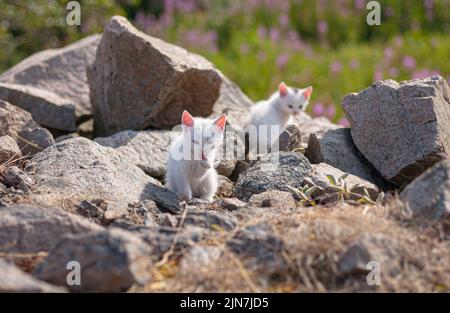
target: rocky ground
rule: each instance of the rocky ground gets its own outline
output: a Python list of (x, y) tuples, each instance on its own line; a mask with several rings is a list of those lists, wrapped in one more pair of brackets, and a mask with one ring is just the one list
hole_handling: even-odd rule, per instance
[[(164, 187), (165, 158), (183, 109), (204, 117), (227, 113), (230, 129), (242, 129), (252, 103), (240, 89), (204, 58), (140, 32), (122, 17), (112, 17), (103, 34), (89, 37), (61, 49), (43, 51), (29, 57), (0, 76), (0, 278), (0, 291), (34, 292), (247, 291), (301, 292), (350, 291), (450, 291), (450, 118), (450, 91), (447, 82), (439, 76), (407, 82), (380, 81), (360, 92), (346, 96), (342, 103), (352, 127), (345, 130), (323, 118), (313, 119), (303, 113), (280, 137), (280, 152), (270, 153), (250, 162), (228, 156), (219, 162), (220, 188), (213, 203), (185, 202)], [(81, 285), (67, 285), (67, 264), (72, 261), (80, 262)], [(380, 284), (367, 284), (371, 260), (379, 263), (381, 273)], [(227, 135), (224, 146), (243, 147), (243, 143), (238, 136)]]

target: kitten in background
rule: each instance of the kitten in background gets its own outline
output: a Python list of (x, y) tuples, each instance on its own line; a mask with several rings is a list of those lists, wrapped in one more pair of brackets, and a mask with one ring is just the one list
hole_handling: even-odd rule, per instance
[[(256, 133), (248, 133), (249, 154), (254, 157), (257, 153), (264, 153), (268, 151), (258, 151), (259, 142), (264, 141), (267, 145), (267, 149), (270, 150), (272, 144), (276, 141), (283, 130), (292, 122), (293, 116), (298, 114), (306, 109), (313, 90), (312, 86), (302, 89), (287, 86), (284, 82), (281, 82), (276, 92), (272, 94), (268, 100), (261, 101), (252, 107), (249, 121), (249, 125), (253, 127)], [(267, 126), (266, 130), (258, 126)]]

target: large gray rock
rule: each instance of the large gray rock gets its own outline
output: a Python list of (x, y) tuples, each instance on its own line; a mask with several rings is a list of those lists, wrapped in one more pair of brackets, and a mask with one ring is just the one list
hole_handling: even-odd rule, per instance
[(97, 51), (96, 59), (92, 67), (88, 71), (88, 78), (91, 90), (91, 99), (95, 122), (95, 132), (97, 136), (110, 135), (121, 130), (132, 129), (142, 129), (152, 126), (158, 128), (170, 128), (180, 123), (181, 112), (185, 109), (195, 116), (207, 116), (212, 113), (212, 108), (219, 95), (222, 79), (220, 74), (211, 63), (202, 57), (190, 53), (184, 49), (147, 35), (137, 30), (124, 17), (114, 16), (106, 27)]
[(403, 190), (400, 194), (400, 199), (404, 202), (414, 215), (421, 216), (436, 220), (450, 221), (450, 161), (446, 160), (436, 164), (418, 177)]
[(326, 163), (345, 172), (355, 175), (359, 177), (377, 184), (382, 180), (382, 179), (376, 171), (363, 157), (354, 144), (351, 136), (350, 129), (346, 128), (342, 128), (340, 129), (315, 132), (310, 135), (308, 146), (305, 152), (305, 155), (312, 164)]
[(31, 113), (34, 120), (41, 125), (47, 127), (58, 130), (67, 131), (75, 131), (76, 129), (75, 106), (73, 102), (48, 91), (30, 86), (16, 85), (12, 84), (0, 83), (0, 98), (13, 104)]
[(303, 180), (311, 169), (311, 164), (303, 154), (295, 152), (277, 152), (264, 155), (260, 160), (253, 162), (252, 166), (244, 172), (240, 174), (238, 181), (236, 183), (236, 196), (240, 199), (246, 201), (254, 194), (258, 194), (268, 190), (275, 190), (290, 191), (289, 187), (296, 188), (301, 187)]
[(352, 126), (351, 133), (355, 144), (359, 150), (385, 178), (400, 186), (408, 183), (438, 161), (448, 158), (450, 147), (450, 90), (446, 80), (439, 76), (399, 83), (392, 80), (379, 81), (357, 94), (350, 94), (343, 99), (343, 108)]
[(7, 262), (0, 258), (0, 293), (37, 293), (66, 292), (65, 288), (54, 286), (36, 279), (30, 275), (23, 272), (16, 266)]
[[(58, 49), (45, 50), (32, 55), (19, 63), (4, 73), (0, 77), (0, 82), (5, 83), (31, 86), (54, 93), (68, 102), (72, 103), (75, 107), (74, 113), (77, 118), (91, 114), (91, 108), (89, 96), (89, 87), (87, 82), (86, 69), (94, 60), (97, 47), (101, 37), (100, 35), (92, 35), (65, 47)], [(70, 120), (75, 119), (72, 115)]]
[(41, 127), (36, 123), (34, 121), (29, 113), (0, 99), (0, 136), (8, 135), (15, 139), (21, 150), (24, 155), (34, 154), (54, 144), (53, 138), (49, 131)]
[(0, 207), (0, 251), (6, 253), (35, 253), (43, 251), (47, 251), (60, 240), (61, 236), (67, 233), (77, 234), (100, 230), (100, 226), (90, 222), (83, 218), (66, 212), (60, 209), (47, 209), (34, 206), (24, 205), (15, 205), (6, 207)]
[(34, 188), (34, 192), (30, 197), (34, 202), (47, 207), (62, 207), (71, 210), (78, 204), (85, 200), (102, 199), (108, 204), (104, 216), (106, 220), (117, 218), (126, 212), (128, 204), (147, 199), (151, 199), (151, 191), (161, 183), (148, 176), (140, 169), (132, 164), (125, 158), (110, 148), (102, 146), (88, 139), (80, 137), (66, 140), (56, 144), (33, 157), (30, 161), (27, 170), (32, 172), (32, 177), (36, 183)]
[(141, 168), (147, 174), (155, 178), (163, 178), (166, 171), (166, 161), (169, 148), (173, 135), (171, 131), (139, 131), (127, 130), (115, 134), (109, 137), (101, 137), (95, 138), (95, 142), (101, 145), (113, 148), (125, 157), (129, 159), (131, 163)]
[(2, 164), (6, 162), (15, 158), (19, 158), (23, 155), (19, 147), (16, 142), (11, 136), (6, 135), (4, 136), (0, 136), (0, 164)]
[(150, 272), (152, 249), (138, 237), (124, 230), (113, 228), (108, 230), (86, 234), (64, 236), (58, 244), (49, 252), (49, 256), (38, 266), (34, 272), (35, 277), (60, 286), (67, 286), (66, 277), (68, 272), (66, 268), (69, 262), (74, 261), (80, 263), (81, 277), (80, 285), (68, 286), (71, 291), (96, 292), (124, 292), (134, 284), (143, 285), (149, 282), (151, 278)]
[(297, 125), (300, 130), (301, 134), (301, 139), (302, 145), (305, 149), (309, 141), (310, 134), (320, 131), (324, 131), (336, 129), (341, 128), (341, 126), (333, 123), (329, 121), (326, 117), (318, 117), (314, 118), (310, 117), (307, 113), (303, 112), (293, 117), (293, 123)]
[(344, 172), (325, 163), (311, 165), (307, 159), (302, 154), (295, 152), (279, 152), (265, 155), (259, 160), (254, 162), (249, 169), (241, 174), (236, 184), (236, 196), (240, 199), (244, 200), (255, 199), (253, 195), (262, 193), (266, 191), (273, 190), (292, 192), (291, 188), (300, 188), (306, 185), (310, 187), (314, 185), (318, 186), (322, 190), (318, 190), (315, 195), (320, 196), (330, 202), (338, 199), (336, 191), (327, 175), (333, 176), (337, 181), (341, 178), (345, 177), (341, 187), (346, 184), (350, 192), (363, 196), (365, 193), (364, 188), (368, 190), (369, 195), (372, 200), (376, 200), (379, 193), (379, 188), (372, 183), (353, 175)]
[(326, 163), (320, 163), (318, 164), (313, 164), (312, 167), (307, 176), (308, 180), (324, 190), (317, 193), (324, 198), (324, 202), (330, 202), (335, 201), (338, 199), (336, 191), (328, 176), (332, 176), (336, 181), (337, 179), (336, 185), (342, 187), (346, 185), (349, 192), (355, 195), (350, 194), (349, 198), (353, 200), (357, 200), (366, 195), (365, 189), (366, 189), (370, 199), (376, 201), (380, 192), (378, 187), (374, 184), (357, 176), (344, 172)]

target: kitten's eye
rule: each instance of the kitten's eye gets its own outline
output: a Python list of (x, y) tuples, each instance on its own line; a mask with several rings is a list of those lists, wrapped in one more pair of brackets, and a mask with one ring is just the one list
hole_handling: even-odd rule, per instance
[(288, 104), (288, 107), (292, 109), (293, 107), (293, 105), (292, 104)]

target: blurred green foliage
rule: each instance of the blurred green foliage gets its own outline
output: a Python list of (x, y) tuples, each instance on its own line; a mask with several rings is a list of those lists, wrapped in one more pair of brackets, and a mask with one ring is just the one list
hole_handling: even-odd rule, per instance
[(311, 85), (315, 88), (309, 109), (313, 115), (324, 115), (336, 121), (343, 117), (339, 100), (348, 93), (366, 88), (375, 80), (390, 78), (402, 80), (439, 74), (450, 81), (450, 0), (380, 0), (382, 11), (381, 26), (369, 26), (366, 21), (366, 0), (250, 0), (246, 1), (230, 0), (121, 0), (79, 1), (82, 9), (82, 26), (73, 27), (65, 24), (67, 0), (10, 1), (0, 0), (0, 71), (4, 70), (36, 51), (65, 45), (89, 34), (102, 31), (110, 16), (117, 14), (127, 16), (139, 29), (203, 55), (215, 64), (254, 100), (263, 99), (273, 92), (280, 81), (300, 87)]

